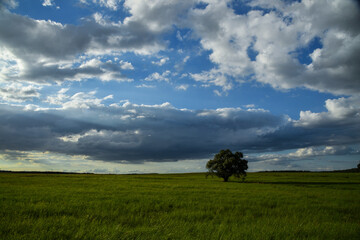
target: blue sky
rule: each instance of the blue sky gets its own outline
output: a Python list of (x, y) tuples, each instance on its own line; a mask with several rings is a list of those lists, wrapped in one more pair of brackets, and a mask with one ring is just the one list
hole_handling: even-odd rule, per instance
[(240, 1), (210, 0), (206, 1), (88, 0), (61, 1), (57, 0), (24, 1), (18, 0), (0, 0), (0, 168), (7, 170), (50, 170), (107, 173), (156, 172), (186, 172), (205, 171), (205, 162), (221, 149), (227, 148), (244, 153), (249, 162), (249, 171), (270, 170), (323, 170), (354, 168), (360, 159), (360, 20), (360, 6), (353, 0), (315, 1), (246, 0)]

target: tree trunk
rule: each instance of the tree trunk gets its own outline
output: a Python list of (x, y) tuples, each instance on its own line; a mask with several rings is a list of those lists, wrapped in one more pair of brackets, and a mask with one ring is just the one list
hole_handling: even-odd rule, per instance
[(229, 177), (222, 177), (224, 178), (224, 182), (228, 182)]

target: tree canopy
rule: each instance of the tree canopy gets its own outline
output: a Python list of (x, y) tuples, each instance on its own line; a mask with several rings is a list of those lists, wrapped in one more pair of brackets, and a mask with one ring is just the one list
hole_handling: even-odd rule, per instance
[(206, 167), (208, 170), (207, 176), (210, 175), (214, 175), (224, 179), (224, 182), (227, 182), (229, 178), (233, 175), (238, 178), (242, 177), (243, 181), (246, 176), (246, 170), (248, 169), (247, 160), (243, 159), (243, 153), (239, 152), (232, 153), (229, 149), (225, 150), (222, 150), (215, 155), (213, 159), (208, 161)]

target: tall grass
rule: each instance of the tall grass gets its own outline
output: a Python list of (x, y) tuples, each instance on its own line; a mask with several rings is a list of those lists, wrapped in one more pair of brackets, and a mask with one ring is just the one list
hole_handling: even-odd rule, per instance
[(360, 173), (249, 173), (245, 183), (240, 183), (233, 179), (226, 184), (217, 178), (205, 178), (204, 174), (134, 175), (90, 175), (30, 174), (0, 173), (0, 239), (360, 239)]

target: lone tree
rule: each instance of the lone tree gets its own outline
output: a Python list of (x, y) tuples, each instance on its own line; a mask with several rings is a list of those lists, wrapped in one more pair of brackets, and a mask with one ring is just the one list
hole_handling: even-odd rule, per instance
[(228, 149), (226, 150), (222, 150), (214, 156), (214, 159), (208, 161), (206, 167), (209, 170), (206, 176), (211, 175), (215, 175), (219, 177), (224, 179), (224, 183), (228, 181), (229, 177), (233, 175), (239, 178), (241, 177), (244, 182), (246, 175), (246, 170), (248, 169), (247, 160), (243, 159), (243, 154), (240, 152), (235, 152), (234, 154)]

